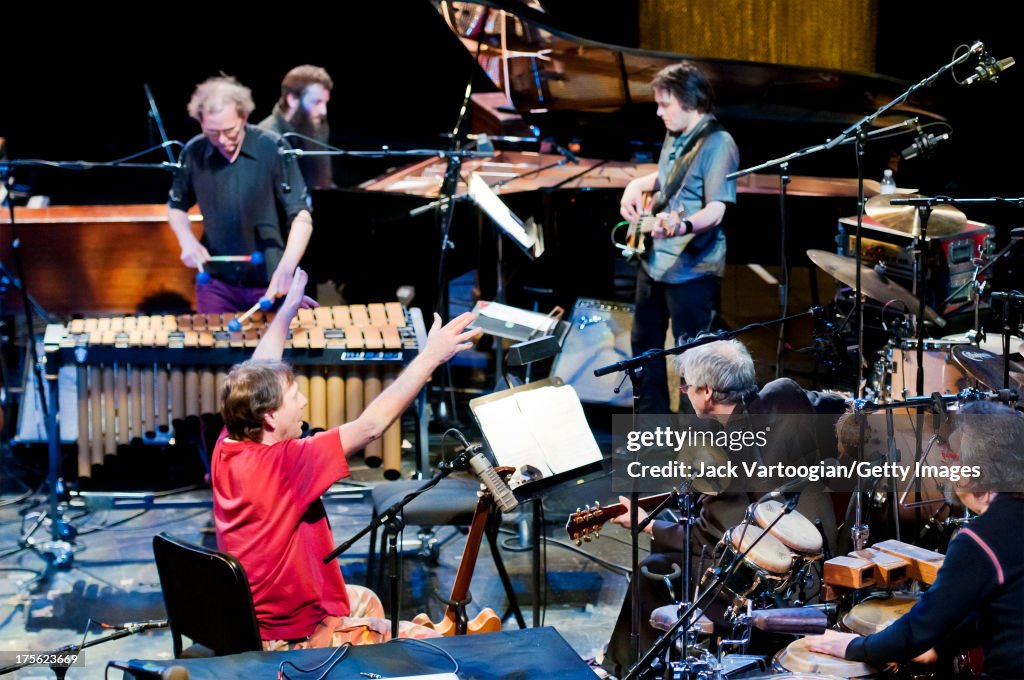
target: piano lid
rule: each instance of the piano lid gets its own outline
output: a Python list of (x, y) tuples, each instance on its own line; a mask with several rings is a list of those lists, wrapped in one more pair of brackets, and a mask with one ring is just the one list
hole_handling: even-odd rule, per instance
[[(662, 68), (685, 58), (700, 65), (716, 90), (716, 112), (723, 118), (850, 124), (898, 97), (909, 84), (886, 76), (828, 69), (698, 57), (612, 45), (578, 37), (555, 25), (544, 12), (513, 0), (474, 0), (470, 2), (441, 2), (437, 7), (447, 24), (500, 89), (504, 89), (521, 114), (573, 110), (597, 112), (613, 111), (638, 102), (653, 102), (650, 80)], [(878, 127), (894, 124), (910, 116), (944, 121), (934, 110), (928, 91), (917, 93), (912, 102), (901, 104), (873, 123)]]

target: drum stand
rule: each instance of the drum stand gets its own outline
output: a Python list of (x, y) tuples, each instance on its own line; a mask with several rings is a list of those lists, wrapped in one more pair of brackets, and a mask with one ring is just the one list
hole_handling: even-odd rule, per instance
[[(696, 612), (705, 608), (724, 586), (729, 578), (744, 561), (753, 548), (763, 537), (769, 533), (780, 520), (795, 508), (798, 495), (784, 505), (784, 509), (751, 543), (746, 550), (742, 552), (724, 569), (719, 566), (712, 568), (713, 579), (706, 589), (698, 594), (669, 630), (659, 637), (643, 656), (628, 671), (620, 680), (636, 680), (643, 677), (649, 672), (655, 670), (655, 664), (667, 648), (678, 636), (682, 627), (695, 616)], [(682, 677), (696, 677), (698, 664), (707, 663), (707, 659), (696, 661), (688, 658), (683, 662)], [(712, 675), (702, 675), (701, 677), (721, 677), (721, 667), (716, 661), (715, 668), (710, 669)], [(745, 639), (723, 641), (723, 644), (745, 644)], [(634, 612), (638, 611), (634, 605)]]

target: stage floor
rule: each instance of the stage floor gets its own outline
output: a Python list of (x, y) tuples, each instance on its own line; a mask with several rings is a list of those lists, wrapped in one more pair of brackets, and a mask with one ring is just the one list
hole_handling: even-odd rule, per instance
[[(34, 550), (25, 550), (0, 560), (0, 647), (36, 653), (80, 642), (90, 619), (94, 622), (86, 639), (92, 640), (111, 632), (98, 627), (97, 623), (115, 624), (166, 617), (152, 552), (151, 537), (163, 531), (192, 542), (214, 545), (214, 535), (203, 531), (213, 516), (209, 507), (167, 508), (158, 505), (147, 512), (96, 508), (87, 513), (75, 509), (69, 514), (79, 532), (72, 568), (55, 572), (46, 582), (37, 580), (45, 563)], [(609, 478), (600, 478), (567, 492), (557, 492), (545, 502), (547, 545), (547, 598), (539, 624), (554, 627), (583, 659), (595, 657), (607, 640), (628, 584), (624, 574), (599, 565), (591, 557), (628, 567), (630, 560), (627, 532), (610, 524), (603, 537), (577, 550), (564, 531), (565, 520), (576, 505), (599, 500), (605, 505), (614, 501)], [(448, 596), (467, 539), (452, 527), (438, 527), (435, 537), (443, 542), (436, 565), (416, 554), (418, 526), (407, 526), (405, 533), (406, 551), (403, 558), (402, 619), (427, 611), (433, 620), (440, 620), (443, 606), (431, 597), (435, 589)], [(171, 659), (171, 637), (167, 629), (151, 631), (86, 648), (84, 666), (71, 669), (68, 678), (102, 678), (107, 659)], [(358, 493), (356, 485), (337, 484), (342, 497), (328, 502), (328, 513), (337, 543), (345, 540), (368, 524), (372, 509), (368, 494)], [(484, 540), (473, 580), (470, 619), (484, 606), (503, 612), (508, 602)], [(532, 626), (532, 552), (502, 549), (527, 624)], [(0, 507), (0, 555), (18, 544), (23, 513), (46, 509), (26, 502)], [(368, 541), (365, 537), (340, 560), (347, 582), (365, 584)], [(515, 549), (519, 544), (519, 511), (507, 515), (499, 538)], [(159, 502), (210, 501), (210, 491), (202, 489), (164, 498)], [(46, 667), (29, 667), (10, 677), (53, 678), (53, 672)], [(355, 480), (374, 476), (356, 467), (352, 472)], [(41, 542), (48, 538), (41, 528), (33, 538)], [(511, 617), (504, 624), (506, 630), (518, 627)], [(363, 481), (360, 486), (386, 482)]]

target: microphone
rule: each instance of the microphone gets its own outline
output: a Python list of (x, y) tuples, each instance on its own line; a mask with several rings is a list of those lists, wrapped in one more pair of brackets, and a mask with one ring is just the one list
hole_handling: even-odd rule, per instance
[(127, 630), (133, 633), (139, 632), (152, 629), (165, 628), (169, 626), (169, 622), (166, 618), (161, 620), (147, 620), (135, 622), (128, 622), (121, 624), (109, 626), (103, 626), (115, 630)]
[(496, 504), (501, 512), (509, 512), (517, 508), (519, 503), (508, 486), (497, 473), (480, 446), (470, 447), (470, 452), (477, 451), (469, 460), (469, 466), (480, 481), (492, 496)]
[(975, 68), (975, 73), (967, 78), (961, 83), (964, 85), (970, 85), (979, 82), (997, 82), (999, 74), (1014, 65), (1015, 61), (1013, 57), (1009, 57), (996, 61), (982, 46), (981, 51), (980, 63)]
[(189, 671), (181, 665), (174, 665), (163, 667), (155, 663), (137, 660), (123, 661), (112, 661), (107, 662), (107, 668), (113, 667), (122, 670), (131, 672), (137, 678), (158, 678), (162, 680), (189, 680)]
[(905, 148), (901, 152), (902, 159), (909, 160), (919, 155), (928, 155), (938, 143), (950, 138), (951, 133), (947, 132), (939, 136), (928, 134), (920, 134), (911, 145)]
[[(756, 501), (754, 505), (756, 505), (773, 500), (781, 502), (785, 505), (787, 513), (794, 509), (799, 499), (800, 495), (800, 491), (782, 491), (776, 490), (766, 494)], [(799, 480), (802, 484), (804, 480)]]

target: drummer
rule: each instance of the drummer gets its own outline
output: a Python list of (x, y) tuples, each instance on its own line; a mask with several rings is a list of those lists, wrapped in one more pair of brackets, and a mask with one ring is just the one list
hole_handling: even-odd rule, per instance
[[(791, 379), (777, 379), (758, 390), (754, 363), (746, 347), (737, 340), (708, 342), (678, 356), (676, 366), (681, 379), (681, 390), (699, 416), (720, 419), (726, 427), (741, 426), (747, 414), (772, 417), (790, 414), (841, 413), (845, 407), (842, 397), (805, 391)], [(715, 496), (704, 496), (698, 520), (691, 528), (691, 584), (697, 583), (702, 568), (710, 567), (708, 556), (726, 531), (742, 522), (747, 506), (761, 494), (723, 493)], [(682, 524), (656, 520), (646, 526), (645, 531), (654, 537), (651, 553), (642, 563), (651, 574), (668, 574), (681, 565), (686, 530)], [(639, 583), (641, 629), (639, 633), (641, 650), (650, 646), (660, 633), (648, 624), (650, 613), (656, 608), (682, 598), (677, 580), (672, 594), (662, 580), (641, 577)], [(617, 677), (630, 665), (631, 600), (628, 592), (612, 633), (602, 666)], [(836, 527), (831, 501), (821, 492), (803, 494), (797, 510), (810, 520), (820, 519), (829, 543), (834, 546)], [(786, 439), (785, 454), (792, 457), (798, 451), (812, 452), (818, 447), (811, 432), (803, 432)], [(723, 630), (723, 606), (704, 611)], [(631, 514), (627, 512), (611, 521), (628, 528)], [(765, 451), (765, 463), (773, 463), (773, 452)], [(620, 496), (620, 501), (629, 509), (629, 500)], [(638, 509), (638, 517), (642, 520), (647, 514)]]
[(875, 665), (910, 660), (935, 661), (937, 648), (953, 655), (981, 644), (984, 655), (984, 669), (986, 678), (1020, 678), (1024, 656), (1024, 543), (1021, 539), (1024, 511), (1024, 415), (1005, 406), (987, 402), (976, 402), (963, 407), (957, 417), (957, 428), (949, 442), (959, 456), (958, 465), (979, 467), (981, 476), (961, 479), (952, 489), (963, 504), (978, 516), (953, 539), (934, 583), (909, 612), (882, 631), (865, 637), (832, 631), (808, 639), (808, 647), (814, 651)]

